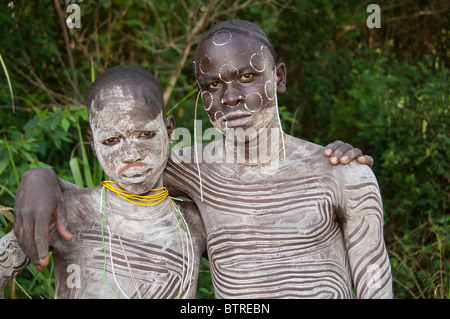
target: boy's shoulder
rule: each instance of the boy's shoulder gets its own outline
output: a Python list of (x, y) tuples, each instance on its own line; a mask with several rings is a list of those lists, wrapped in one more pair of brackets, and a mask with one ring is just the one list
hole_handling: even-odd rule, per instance
[(180, 199), (174, 198), (173, 201), (178, 207), (183, 215), (185, 219), (186, 219), (197, 228), (201, 229), (203, 226), (202, 220), (200, 216), (199, 210), (194, 202), (188, 199), (178, 200)]
[(96, 186), (98, 187), (80, 188), (76, 188), (66, 191), (63, 193), (63, 197), (65, 201), (75, 200), (85, 198), (91, 197), (93, 198), (96, 196), (100, 196), (101, 190), (101, 186)]
[(174, 199), (174, 201), (179, 208), (185, 220), (190, 228), (190, 232), (195, 238), (195, 242), (201, 247), (202, 253), (206, 250), (206, 244), (205, 239), (206, 235), (203, 223), (198, 209), (194, 202), (187, 200), (180, 200)]
[(101, 199), (101, 185), (96, 187), (86, 188), (78, 188), (67, 191), (63, 193), (63, 198), (65, 205), (67, 216), (82, 216), (86, 217), (90, 214), (87, 212), (97, 213), (98, 209), (98, 205)]

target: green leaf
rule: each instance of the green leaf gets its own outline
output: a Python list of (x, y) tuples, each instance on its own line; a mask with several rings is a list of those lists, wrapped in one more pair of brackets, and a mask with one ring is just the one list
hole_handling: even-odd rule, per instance
[(9, 155), (10, 163), (11, 163), (15, 178), (16, 178), (17, 185), (19, 185), (20, 181), (19, 175), (16, 167), (14, 159), (12, 154), (8, 143), (5, 136), (4, 137), (4, 143), (7, 149)]
[(8, 158), (4, 158), (0, 159), (0, 173), (1, 175), (7, 166), (8, 166), (9, 162)]
[(103, 170), (96, 157), (94, 158), (93, 169), (94, 175), (93, 179), (94, 185), (100, 185), (104, 178), (104, 174)]
[(10, 92), (12, 107), (13, 113), (15, 113), (14, 95), (13, 92), (12, 86), (8, 71), (4, 62), (1, 53), (0, 56), (0, 62), (1, 64), (7, 79), (8, 84)]
[(80, 144), (81, 149), (82, 153), (82, 162), (85, 179), (86, 186), (89, 187), (93, 187), (95, 186), (93, 181), (89, 163), (87, 155), (82, 136), (81, 129), (78, 122), (77, 121), (77, 126)]
[(82, 175), (80, 167), (78, 162), (78, 158), (76, 156), (69, 161), (69, 165), (71, 169), (72, 173), (75, 183), (78, 187), (83, 188), (84, 186), (83, 178)]
[(186, 95), (178, 102), (173, 106), (166, 112), (166, 116), (170, 115), (172, 112), (174, 110), (183, 102), (187, 99), (193, 94), (199, 91), (197, 90), (199, 89), (195, 89), (191, 91)]
[(95, 72), (93, 59), (92, 56), (90, 60), (91, 64), (91, 82), (92, 84), (95, 80)]
[(65, 131), (67, 132), (70, 127), (70, 123), (68, 119), (67, 118), (63, 118), (61, 121), (61, 125), (64, 130)]

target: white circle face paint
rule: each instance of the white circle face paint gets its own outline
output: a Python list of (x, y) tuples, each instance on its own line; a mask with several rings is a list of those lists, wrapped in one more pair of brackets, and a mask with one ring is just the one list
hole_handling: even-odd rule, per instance
[(272, 56), (271, 52), (270, 51), (267, 47), (263, 45), (260, 49), (262, 57), (263, 57), (264, 61), (270, 61)]
[(232, 38), (232, 34), (231, 32), (226, 30), (222, 30), (215, 33), (212, 39), (213, 44), (218, 46), (222, 46), (225, 45), (230, 42)]
[(205, 55), (200, 61), (199, 65), (199, 69), (202, 74), (206, 74), (210, 72), (211, 72), (212, 68), (213, 68), (213, 64), (210, 57), (207, 55)]
[(213, 96), (210, 92), (206, 91), (202, 91), (201, 95), (205, 111), (209, 111), (211, 108), (213, 104)]
[(264, 87), (266, 98), (269, 100), (273, 100), (274, 98), (274, 94), (275, 94), (274, 90), (274, 86), (273, 81), (267, 80), (264, 86)]
[(258, 92), (251, 92), (246, 96), (244, 106), (247, 110), (253, 113), (258, 112), (261, 110), (263, 103), (263, 99), (262, 95)]
[[(214, 113), (215, 124), (220, 130), (224, 130), (223, 131), (227, 129), (226, 123), (225, 125), (221, 125), (220, 122), (222, 120), (220, 119), (224, 117), (224, 113), (222, 111), (218, 111)], [(218, 115), (220, 112), (221, 116), (218, 120)]]
[(234, 119), (230, 117), (230, 123), (227, 119), (231, 114), (234, 118), (237, 114), (252, 117), (247, 123), (243, 120), (239, 127), (246, 129), (251, 128), (259, 129), (271, 126), (277, 119), (275, 91), (274, 85), (275, 81), (272, 66), (273, 58), (268, 48), (263, 44), (239, 33), (229, 33), (229, 31), (219, 31), (214, 34), (213, 38), (203, 44), (197, 52), (197, 81), (202, 90), (201, 94), (204, 108), (213, 125), (224, 134), (231, 128), (236, 128), (237, 124), (231, 124)]
[[(219, 70), (219, 78), (224, 82), (228, 84), (233, 82), (238, 75), (239, 73), (239, 71), (234, 65), (230, 64), (225, 64), (221, 66)], [(229, 74), (229, 76), (222, 76), (222, 73)]]
[(255, 53), (250, 57), (250, 61), (249, 62), (252, 68), (257, 72), (263, 72), (265, 69), (265, 60), (262, 54), (256, 53)]

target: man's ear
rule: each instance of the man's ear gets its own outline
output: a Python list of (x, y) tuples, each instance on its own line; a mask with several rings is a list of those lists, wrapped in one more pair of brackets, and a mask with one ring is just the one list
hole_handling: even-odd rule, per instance
[(93, 135), (91, 130), (87, 130), (87, 132), (86, 133), (91, 146), (92, 151), (95, 157), (96, 155), (97, 157), (96, 153), (94, 140)]
[(276, 66), (276, 73), (277, 89), (277, 93), (283, 94), (286, 90), (286, 67), (284, 63), (282, 62)]
[(166, 128), (169, 140), (169, 143), (172, 142), (172, 134), (175, 128), (175, 120), (173, 116), (174, 115), (168, 115), (166, 119)]

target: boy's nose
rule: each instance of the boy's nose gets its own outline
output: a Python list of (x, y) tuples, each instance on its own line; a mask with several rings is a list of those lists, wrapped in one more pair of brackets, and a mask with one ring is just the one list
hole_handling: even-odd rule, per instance
[(122, 148), (121, 152), (122, 157), (122, 161), (125, 163), (135, 162), (143, 160), (143, 156), (138, 147), (138, 145), (132, 142), (125, 142)]

